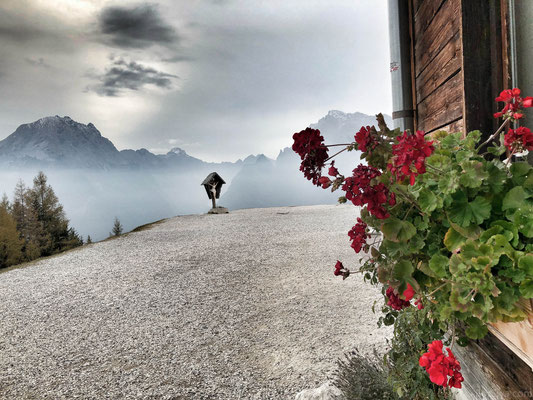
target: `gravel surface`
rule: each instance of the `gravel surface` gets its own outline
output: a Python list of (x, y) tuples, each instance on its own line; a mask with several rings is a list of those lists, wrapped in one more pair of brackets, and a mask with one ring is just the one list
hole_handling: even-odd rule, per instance
[(319, 386), (331, 372), (338, 357), (355, 346), (369, 353), (374, 345), (382, 349), (387, 330), (378, 330), (370, 307), (380, 294), (357, 274), (343, 282), (332, 274), (337, 258), (352, 266), (357, 263), (357, 256), (349, 246), (347, 233), (357, 216), (356, 207), (339, 205), (239, 210), (225, 215), (197, 215), (172, 218), (145, 230), (91, 245), (0, 274), (0, 399), (138, 399), (291, 399), (303, 389)]

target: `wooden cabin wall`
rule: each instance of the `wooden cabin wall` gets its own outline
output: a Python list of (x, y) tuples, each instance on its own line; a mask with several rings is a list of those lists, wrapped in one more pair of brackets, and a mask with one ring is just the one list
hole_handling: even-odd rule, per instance
[(415, 129), (429, 133), (436, 130), (444, 130), (455, 132), (463, 130), (463, 107), (464, 103), (462, 61), (461, 28), (461, 0), (413, 0), (411, 13), (412, 17), (411, 27), (412, 39), (412, 74), (414, 83), (415, 123)]

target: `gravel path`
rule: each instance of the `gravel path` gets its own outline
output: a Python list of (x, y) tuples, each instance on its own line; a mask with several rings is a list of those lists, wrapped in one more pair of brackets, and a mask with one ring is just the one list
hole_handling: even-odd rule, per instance
[(331, 274), (337, 257), (354, 266), (358, 259), (349, 246), (347, 232), (358, 215), (354, 206), (312, 206), (241, 210), (225, 215), (201, 215), (177, 217), (156, 225), (150, 229), (92, 245), (0, 274), (0, 398), (5, 399), (147, 399), (289, 399), (302, 389), (318, 386), (331, 371), (337, 358), (355, 346), (370, 353), (372, 346), (383, 347), (385, 331), (377, 329), (371, 307), (379, 293), (357, 275), (343, 282)]

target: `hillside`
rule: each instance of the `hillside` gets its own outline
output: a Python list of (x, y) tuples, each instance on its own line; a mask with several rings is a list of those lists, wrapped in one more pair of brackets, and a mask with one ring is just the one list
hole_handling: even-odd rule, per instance
[(18, 269), (0, 273), (1, 313), (0, 336), (0, 398), (161, 398), (194, 399), (290, 399), (302, 389), (318, 386), (327, 376), (337, 358), (355, 346), (369, 353), (374, 345), (383, 346), (383, 331), (377, 330), (375, 316), (370, 310), (379, 293), (357, 276), (344, 281), (332, 276), (333, 266), (338, 257), (348, 265), (357, 263), (357, 257), (348, 244), (347, 232), (357, 216), (357, 209), (348, 205), (241, 210), (225, 215), (195, 215), (172, 218), (145, 230), (89, 246)]

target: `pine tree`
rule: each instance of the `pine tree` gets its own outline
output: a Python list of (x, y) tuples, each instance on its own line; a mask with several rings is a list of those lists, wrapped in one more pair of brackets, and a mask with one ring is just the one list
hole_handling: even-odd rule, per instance
[(19, 180), (15, 188), (13, 203), (11, 207), (11, 213), (16, 223), (16, 227), (24, 244), (23, 249), (24, 259), (28, 261), (38, 258), (41, 254), (41, 247), (48, 247), (51, 240), (50, 236), (44, 230), (41, 223), (38, 221), (36, 213), (30, 205), (29, 195), (29, 191), (22, 180)]
[(109, 236), (119, 236), (122, 234), (123, 230), (123, 228), (118, 218), (116, 216), (115, 218), (113, 227), (111, 235)]
[(19, 233), (16, 228), (16, 223), (12, 216), (8, 212), (5, 208), (0, 207), (0, 268), (2, 268), (16, 264), (21, 261), (23, 257), (22, 250), (24, 242), (19, 237)]
[(11, 213), (11, 205), (7, 196), (6, 193), (4, 193), (1, 200), (0, 201), (0, 208), (5, 210), (9, 213)]
[(92, 240), (89, 234), (87, 237), (86, 244), (91, 244), (92, 242)]
[(49, 237), (50, 241), (38, 241), (43, 255), (48, 255), (56, 253), (79, 244), (79, 240), (75, 240), (74, 235), (69, 230), (68, 221), (63, 210), (63, 206), (59, 203), (58, 199), (50, 185), (48, 185), (46, 176), (41, 170), (33, 181), (33, 187), (28, 192), (28, 199), (31, 207), (37, 216), (37, 220), (41, 223), (44, 231)]

